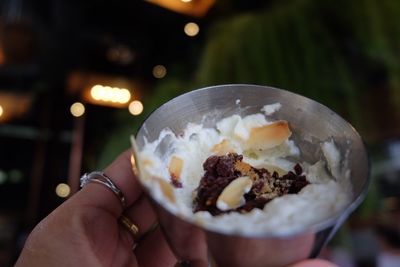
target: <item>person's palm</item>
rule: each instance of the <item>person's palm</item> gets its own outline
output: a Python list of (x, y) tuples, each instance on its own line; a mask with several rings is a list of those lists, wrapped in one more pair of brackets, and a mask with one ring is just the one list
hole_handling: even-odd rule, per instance
[[(174, 266), (176, 260), (169, 248), (159, 228), (144, 238), (133, 252), (134, 241), (133, 236), (117, 221), (122, 212), (121, 204), (114, 194), (104, 186), (99, 184), (90, 183), (59, 207), (35, 227), (28, 239), (16, 266), (147, 266)], [(127, 151), (114, 162), (105, 171), (122, 190), (129, 206), (123, 213), (139, 226), (141, 235), (155, 222), (155, 216), (148, 203), (141, 194), (140, 187), (133, 175), (130, 165), (130, 155)]]

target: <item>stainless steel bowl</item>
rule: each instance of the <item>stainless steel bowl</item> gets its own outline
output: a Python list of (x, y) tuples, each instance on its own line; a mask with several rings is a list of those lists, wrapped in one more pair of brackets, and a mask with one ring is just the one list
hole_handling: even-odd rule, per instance
[(188, 122), (201, 123), (212, 128), (218, 120), (234, 114), (245, 115), (258, 113), (265, 104), (282, 103), (282, 108), (271, 117), (275, 119), (283, 119), (289, 121), (295, 142), (299, 145), (304, 159), (312, 162), (318, 154), (317, 143), (333, 138), (342, 154), (347, 153), (347, 163), (351, 173), (351, 183), (353, 187), (354, 196), (350, 204), (340, 214), (334, 214), (329, 218), (289, 235), (282, 235), (271, 233), (267, 233), (263, 235), (229, 235), (205, 229), (191, 223), (171, 213), (164, 208), (162, 203), (153, 200), (154, 206), (159, 218), (160, 224), (171, 247), (178, 258), (183, 261), (191, 262), (191, 266), (206, 266), (210, 263), (214, 266), (285, 266), (300, 260), (317, 256), (322, 247), (328, 242), (349, 215), (362, 201), (366, 195), (369, 182), (369, 162), (366, 150), (360, 136), (351, 125), (328, 108), (310, 99), (284, 90), (263, 86), (241, 85), (223, 85), (204, 88), (181, 95), (169, 101), (160, 107), (149, 116), (138, 132), (136, 139), (140, 151), (144, 147), (145, 140), (152, 141), (157, 139), (161, 130), (168, 127), (178, 135), (182, 132)]

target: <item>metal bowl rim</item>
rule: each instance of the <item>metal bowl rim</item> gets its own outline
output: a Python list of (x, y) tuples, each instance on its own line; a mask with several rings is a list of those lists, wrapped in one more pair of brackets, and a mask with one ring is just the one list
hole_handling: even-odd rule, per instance
[[(180, 219), (191, 225), (195, 225), (203, 230), (217, 234), (248, 238), (262, 239), (265, 238), (287, 238), (310, 232), (316, 233), (335, 225), (338, 220), (344, 220), (360, 205), (367, 195), (371, 180), (371, 161), (366, 149), (365, 144), (362, 138), (355, 128), (346, 120), (328, 107), (312, 99), (287, 90), (269, 86), (250, 84), (222, 84), (218, 85), (209, 86), (189, 91), (172, 98), (161, 105), (150, 113), (143, 122), (136, 134), (136, 138), (143, 129), (147, 120), (155, 113), (165, 106), (169, 105), (177, 99), (199, 91), (215, 90), (216, 88), (229, 87), (237, 87), (235, 88), (244, 87), (242, 88), (249, 87), (279, 91), (283, 91), (288, 94), (291, 94), (297, 97), (303, 98), (316, 104), (331, 112), (337, 116), (348, 125), (359, 139), (363, 145), (362, 147), (367, 159), (367, 176), (364, 183), (361, 188), (361, 193), (356, 197), (353, 196), (353, 200), (343, 209), (324, 220), (310, 225), (299, 228), (289, 233), (280, 234), (278, 233), (268, 232), (260, 234), (229, 232), (219, 231), (205, 227), (183, 216), (179, 216), (173, 213), (163, 206), (163, 204), (153, 198), (152, 199), (156, 201), (159, 206), (171, 215)], [(140, 183), (147, 193), (151, 198), (151, 193), (142, 182), (139, 178)]]

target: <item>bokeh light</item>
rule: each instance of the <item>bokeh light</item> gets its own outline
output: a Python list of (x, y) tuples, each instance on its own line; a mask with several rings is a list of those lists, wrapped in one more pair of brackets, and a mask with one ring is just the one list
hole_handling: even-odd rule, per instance
[(113, 87), (100, 85), (94, 85), (91, 89), (90, 93), (93, 99), (98, 101), (102, 101), (109, 102), (125, 104), (126, 103), (130, 101), (131, 95), (130, 91), (128, 89), (124, 88)]
[(200, 29), (198, 25), (197, 24), (193, 22), (190, 22), (185, 25), (184, 30), (185, 34), (192, 37), (197, 35), (198, 34)]
[(3, 114), (3, 108), (0, 104), (0, 118)]
[(55, 191), (57, 195), (58, 196), (62, 198), (65, 198), (69, 196), (71, 191), (69, 185), (68, 185), (64, 183), (61, 183), (57, 185)]
[(193, 1), (191, 0), (180, 0), (183, 2), (187, 3)]
[(94, 85), (91, 89), (91, 95), (93, 99), (97, 100), (101, 100), (103, 97), (103, 95), (105, 91), (104, 87), (100, 85)]
[(75, 102), (75, 103), (71, 105), (70, 110), (71, 114), (75, 117), (79, 117), (83, 115), (85, 112), (85, 108), (83, 104), (79, 102)]
[(144, 108), (142, 103), (140, 101), (136, 100), (134, 101), (132, 101), (129, 106), (129, 112), (133, 115), (138, 115), (142, 113), (143, 109)]
[(128, 92), (130, 91), (124, 88), (123, 88), (119, 90), (117, 94), (117, 102), (122, 103), (126, 103), (130, 100), (131, 96), (130, 92)]
[(167, 72), (167, 71), (165, 67), (166, 66), (160, 65), (156, 65), (155, 67), (154, 65), (153, 71), (153, 73), (152, 71), (154, 77), (157, 78), (161, 78), (165, 77), (165, 76)]

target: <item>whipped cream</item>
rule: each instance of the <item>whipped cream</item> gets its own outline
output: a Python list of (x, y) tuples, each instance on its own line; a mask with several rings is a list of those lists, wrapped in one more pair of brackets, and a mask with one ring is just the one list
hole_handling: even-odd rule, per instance
[[(141, 181), (148, 189), (153, 198), (171, 212), (205, 228), (219, 232), (256, 235), (261, 234), (288, 234), (322, 221), (341, 211), (351, 202), (352, 192), (349, 178), (350, 172), (341, 166), (341, 162), (345, 161), (333, 140), (321, 140), (320, 147), (322, 153), (321, 157), (314, 162), (306, 162), (302, 160), (301, 152), (292, 139), (287, 138), (291, 133), (283, 139), (281, 129), (276, 130), (278, 136), (273, 136), (262, 144), (250, 139), (258, 136), (253, 129), (261, 129), (277, 123), (267, 117), (282, 108), (280, 103), (264, 106), (259, 113), (246, 116), (232, 115), (217, 122), (215, 128), (206, 128), (200, 124), (188, 123), (182, 135), (177, 136), (170, 129), (164, 129), (160, 134), (158, 139), (153, 142), (147, 142), (139, 154), (141, 170)], [(278, 197), (267, 203), (263, 209), (254, 209), (247, 213), (231, 212), (216, 216), (212, 216), (208, 211), (193, 212), (193, 203), (194, 193), (204, 173), (203, 163), (210, 155), (232, 152), (243, 155), (243, 161), (257, 168), (263, 168), (280, 173), (286, 173), (292, 170), (296, 163), (300, 163), (303, 167), (304, 174), (310, 183), (297, 194), (290, 194)], [(171, 175), (179, 180), (181, 187), (174, 187), (171, 183)], [(178, 173), (172, 175), (171, 168)]]

